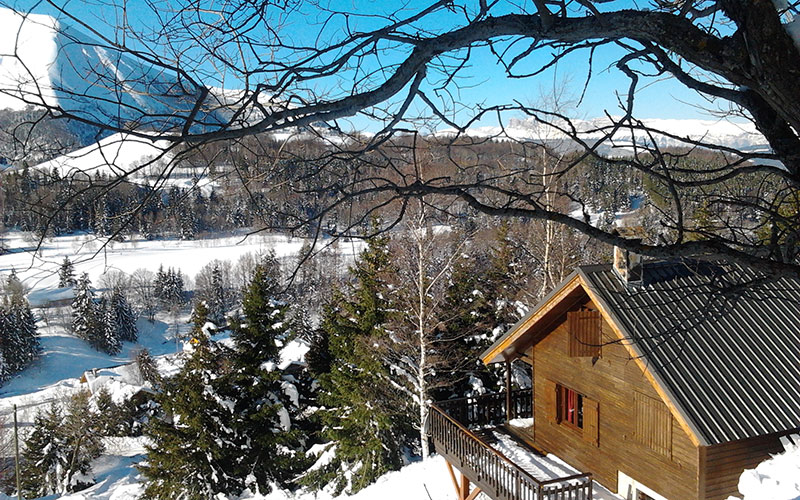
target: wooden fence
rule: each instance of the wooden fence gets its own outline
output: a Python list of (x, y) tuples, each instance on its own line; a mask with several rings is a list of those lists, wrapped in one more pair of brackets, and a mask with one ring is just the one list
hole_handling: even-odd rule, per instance
[[(490, 394), (483, 396), (446, 401), (431, 405), (428, 424), (428, 432), (434, 443), (437, 452), (443, 456), (486, 494), (494, 500), (590, 500), (592, 496), (592, 474), (581, 474), (549, 480), (541, 480), (534, 477), (475, 434), (470, 429), (500, 425), (505, 421), (506, 394)], [(513, 414), (517, 419), (531, 417), (530, 390), (515, 391), (511, 398)]]

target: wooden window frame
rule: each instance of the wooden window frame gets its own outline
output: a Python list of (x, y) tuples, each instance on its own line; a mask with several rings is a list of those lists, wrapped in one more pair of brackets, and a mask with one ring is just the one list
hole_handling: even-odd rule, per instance
[[(593, 400), (585, 394), (564, 385), (551, 380), (546, 380), (545, 385), (546, 389), (544, 402), (549, 421), (558, 425), (562, 424), (572, 432), (580, 434), (582, 440), (595, 447), (599, 447), (600, 421), (600, 406), (597, 400)], [(564, 394), (573, 394), (575, 405), (575, 422), (571, 422), (569, 419), (563, 418), (568, 412), (567, 400)]]
[[(582, 432), (584, 427), (583, 414), (583, 404), (585, 396), (579, 392), (563, 385), (556, 384), (557, 395), (556, 399), (557, 405), (557, 421), (566, 426)], [(570, 410), (570, 406), (575, 408)], [(571, 418), (569, 412), (572, 411)]]

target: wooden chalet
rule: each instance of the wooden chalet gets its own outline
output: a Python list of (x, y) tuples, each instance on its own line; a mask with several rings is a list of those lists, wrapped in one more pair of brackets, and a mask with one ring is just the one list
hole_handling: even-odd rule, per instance
[[(505, 394), (433, 404), (428, 428), (437, 451), (462, 473), (459, 482), (450, 468), (460, 499), (473, 499), (480, 490), (495, 500), (591, 499), (593, 480), (626, 499), (645, 500), (725, 499), (736, 491), (740, 474), (782, 449), (780, 438), (800, 429), (800, 279), (770, 279), (737, 265), (696, 261), (642, 263), (616, 249), (614, 265), (581, 266), (482, 355), (485, 364), (521, 360), (531, 366), (532, 390), (512, 391), (508, 375)], [(522, 417), (533, 417), (527, 427), (504, 426), (534, 452), (553, 453), (586, 474), (546, 481), (533, 477), (482, 439), (478, 430)]]

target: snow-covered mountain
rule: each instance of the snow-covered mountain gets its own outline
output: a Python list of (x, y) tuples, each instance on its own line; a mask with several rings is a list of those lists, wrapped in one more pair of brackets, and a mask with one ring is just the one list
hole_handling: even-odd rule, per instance
[[(152, 140), (121, 133), (117, 133), (104, 138), (93, 144), (42, 163), (32, 167), (50, 173), (57, 172), (60, 178), (80, 176), (91, 178), (98, 174), (104, 174), (110, 177), (119, 176), (126, 176), (134, 172), (140, 176), (146, 176), (152, 172), (159, 173), (163, 166), (168, 163), (172, 156), (170, 152), (170, 143), (166, 141)], [(9, 171), (20, 168), (13, 167)]]
[[(689, 119), (644, 119), (642, 124), (651, 130), (651, 134), (641, 129), (620, 128), (611, 139), (605, 141), (599, 151), (604, 154), (630, 154), (632, 143), (649, 144), (654, 141), (660, 147), (685, 147), (690, 144), (681, 139), (688, 139), (702, 143), (722, 145), (748, 151), (769, 149), (765, 138), (757, 131), (752, 123), (742, 121)], [(470, 128), (466, 133), (471, 136), (492, 138), (542, 141), (556, 147), (573, 150), (579, 146), (569, 139), (558, 128), (540, 123), (533, 119), (521, 119), (511, 118), (503, 128), (496, 126), (489, 126)], [(608, 117), (588, 120), (573, 120), (572, 124), (576, 129), (580, 138), (591, 146), (603, 138), (610, 132), (612, 124)], [(448, 129), (437, 132), (441, 135), (451, 135), (455, 131)], [(568, 130), (565, 123), (558, 126)]]
[[(86, 120), (122, 126), (134, 126), (140, 129), (162, 131), (180, 124), (180, 117), (189, 115), (201, 94), (199, 88), (175, 73), (135, 58), (108, 44), (97, 40), (49, 16), (30, 14), (24, 15), (8, 8), (0, 8), (0, 109), (20, 110), (27, 106), (58, 105), (69, 113)], [(218, 126), (223, 121), (218, 97), (210, 96), (205, 99), (203, 108), (198, 115), (196, 129)]]

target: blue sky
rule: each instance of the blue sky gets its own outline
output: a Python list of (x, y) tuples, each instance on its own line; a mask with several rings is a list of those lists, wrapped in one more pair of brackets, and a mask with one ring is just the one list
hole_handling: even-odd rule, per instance
[[(541, 102), (541, 96), (551, 94), (553, 87), (565, 89), (564, 95), (575, 100), (581, 92), (588, 71), (588, 51), (564, 59), (557, 67), (535, 78), (508, 79), (496, 59), (487, 48), (479, 48), (473, 53), (468, 66), (462, 70), (458, 85), (450, 88), (451, 93), (457, 100), (465, 103), (490, 105), (506, 103), (513, 99), (529, 104)], [(609, 48), (595, 52), (591, 80), (580, 107), (571, 109), (570, 114), (582, 118), (593, 118), (607, 113), (620, 114), (618, 95), (627, 92), (628, 80), (612, 65), (620, 49)], [(709, 118), (708, 114), (698, 109), (698, 105), (705, 104), (696, 94), (689, 92), (672, 79), (661, 79), (657, 81), (641, 80), (636, 102), (637, 116), (641, 118)], [(109, 6), (112, 0), (70, 0), (62, 3), (69, 12), (100, 31), (110, 35), (121, 11)], [(321, 31), (321, 23), (328, 17), (326, 13), (306, 7), (300, 14), (293, 16), (285, 31), (293, 40), (307, 42), (315, 40)], [(357, 14), (389, 12), (401, 3), (396, 0), (366, 1), (332, 0), (327, 5)], [(128, 21), (135, 26), (146, 26), (155, 22), (155, 18), (145, 8), (144, 0), (127, 0)], [(17, 8), (52, 15), (57, 11), (45, 3), (28, 0), (4, 0)], [(433, 30), (459, 22), (458, 14), (443, 12), (422, 27)], [(345, 16), (336, 16), (325, 25), (322, 37), (341, 34), (345, 21)], [(374, 27), (382, 21), (352, 14), (347, 20), (350, 25), (363, 29)], [(530, 59), (530, 68), (546, 59), (549, 54), (544, 53)], [(381, 55), (381, 62), (398, 61), (397, 56)], [(428, 87), (428, 96), (435, 97), (433, 90)], [(354, 123), (361, 127), (361, 119), (356, 119)], [(515, 7), (526, 8), (524, 1)], [(168, 3), (164, 0), (156, 0), (164, 6)], [(377, 65), (377, 59), (367, 64)], [(333, 85), (333, 81), (329, 80), (324, 84)]]

